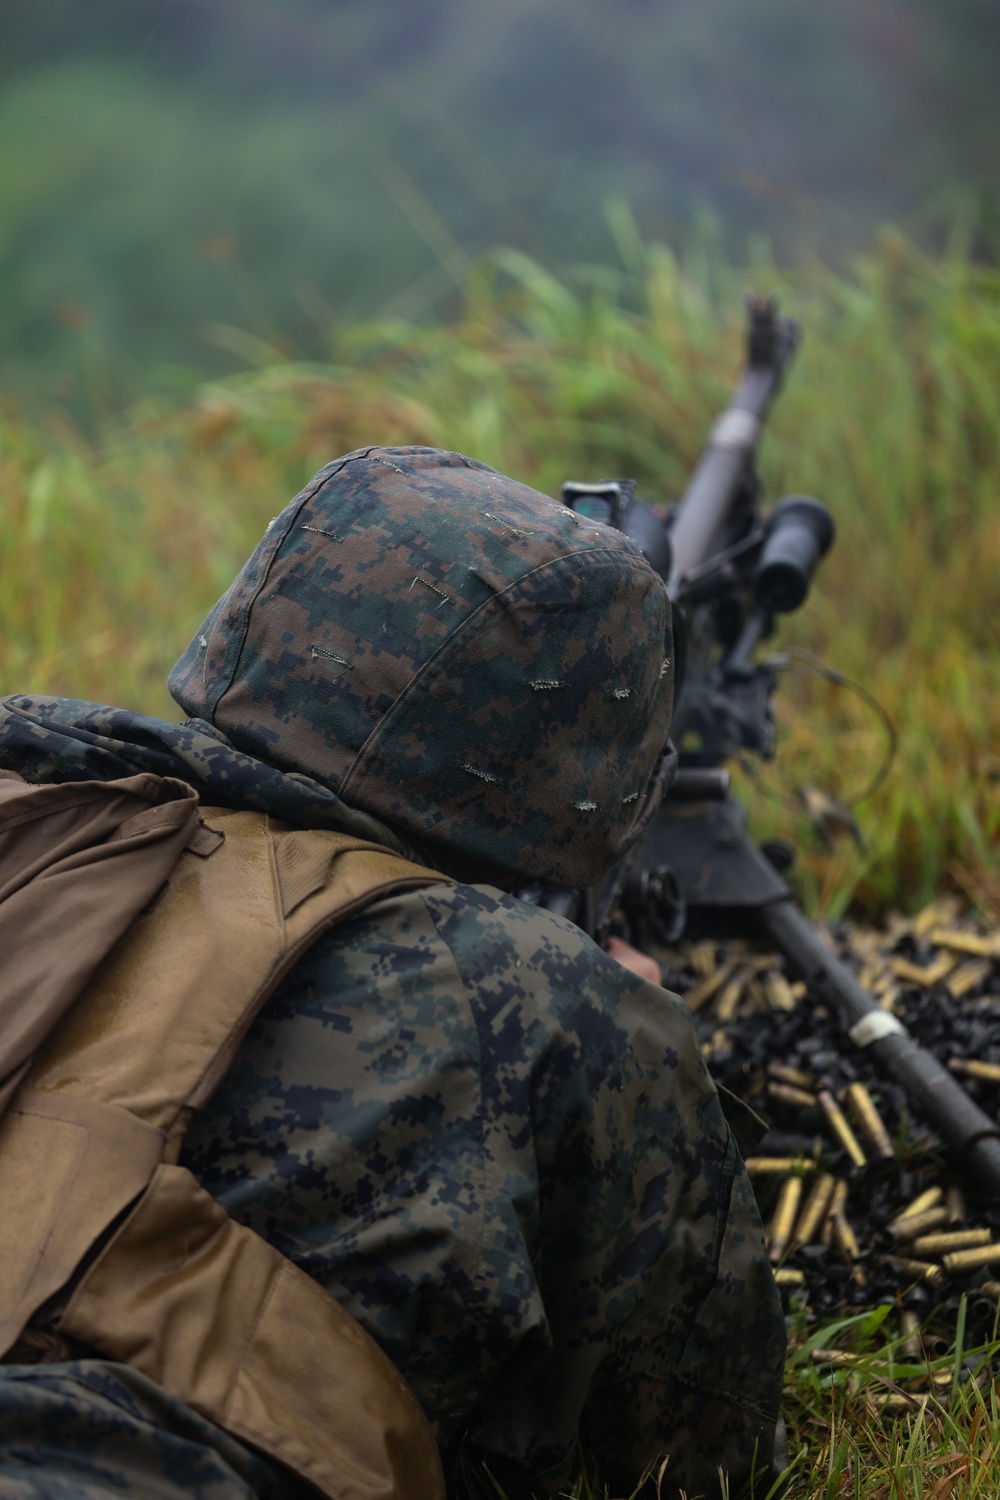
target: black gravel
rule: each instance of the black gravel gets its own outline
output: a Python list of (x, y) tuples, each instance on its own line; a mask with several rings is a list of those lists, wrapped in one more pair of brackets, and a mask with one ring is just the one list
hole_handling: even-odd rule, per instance
[[(938, 1183), (945, 1188), (959, 1179), (940, 1141), (913, 1115), (902, 1087), (878, 1074), (869, 1056), (842, 1036), (825, 1007), (811, 1004), (807, 995), (792, 1011), (757, 1010), (721, 1024), (711, 1003), (694, 1018), (712, 1076), (752, 1106), (770, 1127), (754, 1155), (818, 1157), (817, 1168), (848, 1180), (849, 1189), (846, 1215), (863, 1249), (857, 1266), (845, 1263), (835, 1248), (812, 1244), (788, 1255), (781, 1264), (803, 1271), (805, 1287), (786, 1292), (786, 1302), (796, 1302), (806, 1318), (819, 1324), (887, 1301), (919, 1312), (925, 1341), (941, 1338), (953, 1342), (960, 1297), (968, 1295), (965, 1348), (996, 1337), (997, 1304), (976, 1289), (999, 1276), (997, 1267), (952, 1277), (940, 1288), (917, 1282), (883, 1261), (892, 1244), (885, 1225), (922, 1191)], [(942, 986), (931, 989), (903, 985), (894, 1009), (916, 1040), (946, 1063), (953, 1057), (1000, 1063), (1000, 965), (995, 964), (990, 977), (958, 1000)], [(767, 1064), (775, 1059), (796, 1068), (836, 1095), (855, 1080), (867, 1085), (896, 1149), (896, 1159), (855, 1167), (833, 1138), (819, 1109), (791, 1108), (766, 1096)], [(963, 1182), (967, 1215), (945, 1229), (989, 1227), (1000, 1241), (1000, 1205), (978, 1198), (974, 1183)], [(1000, 1085), (962, 1078), (962, 1084), (985, 1112), (995, 1119), (1000, 1111)], [(889, 951), (925, 966), (935, 957), (933, 948), (906, 934)], [(778, 1178), (758, 1176), (753, 1180), (766, 1225), (781, 1185)], [(682, 961), (664, 974), (664, 983), (684, 994), (698, 978)], [(858, 967), (843, 930), (834, 933), (840, 954), (855, 971)], [(720, 943), (715, 956), (720, 965), (730, 952)]]

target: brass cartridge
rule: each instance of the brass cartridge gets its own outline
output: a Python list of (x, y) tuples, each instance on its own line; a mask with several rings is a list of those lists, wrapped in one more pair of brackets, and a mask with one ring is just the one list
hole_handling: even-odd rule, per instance
[(846, 1099), (862, 1132), (878, 1155), (884, 1159), (893, 1159), (895, 1154), (890, 1137), (867, 1088), (863, 1083), (856, 1082), (849, 1085), (846, 1091)]
[(815, 1107), (817, 1100), (815, 1095), (803, 1089), (779, 1082), (769, 1081), (767, 1085), (767, 1095), (776, 1102), (785, 1104), (795, 1109), (807, 1109)]
[(848, 1194), (848, 1185), (845, 1179), (835, 1179), (833, 1192), (824, 1222), (821, 1229), (820, 1242), (825, 1246), (829, 1246), (832, 1242), (834, 1219), (839, 1215), (843, 1215), (846, 1209)]
[(697, 1011), (722, 988), (731, 977), (737, 966), (737, 960), (731, 958), (701, 979), (697, 984), (682, 997), (689, 1010), (693, 1013)]
[(931, 1234), (919, 1237), (908, 1246), (916, 1257), (931, 1256), (990, 1244), (991, 1232), (988, 1228), (982, 1228)]
[(774, 1275), (775, 1282), (778, 1287), (796, 1287), (804, 1285), (805, 1279), (804, 1272), (795, 1268), (785, 1267), (780, 1267), (775, 1270)]
[(966, 1216), (967, 1208), (963, 1192), (957, 1184), (953, 1184), (947, 1188), (945, 1196), (945, 1205), (948, 1211), (948, 1224), (960, 1223)]
[(836, 1185), (836, 1180), (831, 1174), (821, 1174), (816, 1181), (802, 1209), (796, 1224), (792, 1241), (793, 1246), (803, 1246), (813, 1242), (822, 1228), (828, 1214)]
[(921, 1280), (932, 1286), (939, 1286), (945, 1281), (945, 1273), (942, 1266), (900, 1256), (893, 1255), (886, 1258), (891, 1266), (904, 1275), (911, 1276), (916, 1280)]
[(741, 966), (723, 988), (715, 1004), (715, 1014), (720, 1022), (725, 1023), (732, 1021), (750, 979), (750, 971)]
[(953, 999), (960, 999), (971, 990), (988, 978), (992, 967), (991, 960), (984, 958), (972, 958), (965, 961), (946, 978), (946, 986)]
[(834, 1243), (845, 1258), (851, 1261), (855, 1261), (860, 1258), (861, 1253), (859, 1243), (853, 1229), (846, 1218), (841, 1212), (834, 1216), (832, 1222)]
[(930, 941), (937, 946), (946, 947), (956, 952), (991, 958), (1000, 958), (1000, 939), (996, 935), (985, 937), (978, 934), (943, 928), (935, 928), (929, 933)]
[(1000, 1301), (1000, 1281), (989, 1280), (982, 1283), (978, 1290), (980, 1294), (987, 1296), (994, 1300)]
[(764, 990), (769, 1005), (772, 1010), (787, 1012), (794, 1010), (798, 998), (785, 976), (779, 971), (773, 970), (764, 974), (763, 979)]
[(996, 1295), (990, 1296), (982, 1286), (970, 1291), (969, 1308), (978, 1319), (996, 1320), (1000, 1314)]
[(1000, 1064), (995, 1064), (973, 1059), (952, 1058), (948, 1063), (949, 1070), (957, 1074), (992, 1083), (1000, 1083)]
[(811, 1159), (787, 1157), (783, 1158), (759, 1157), (751, 1156), (746, 1159), (745, 1165), (750, 1175), (789, 1175), (808, 1172), (814, 1170), (815, 1164)]
[(767, 1073), (770, 1078), (782, 1083), (805, 1090), (813, 1090), (816, 1086), (815, 1080), (806, 1073), (779, 1061), (772, 1061), (767, 1064)]
[(848, 1123), (847, 1119), (828, 1090), (821, 1090), (818, 1096), (818, 1102), (834, 1136), (856, 1166), (865, 1166), (867, 1160), (863, 1151)]
[(900, 1325), (902, 1337), (900, 1345), (900, 1352), (911, 1362), (918, 1362), (922, 1357), (922, 1350), (920, 1336), (921, 1324), (919, 1316), (912, 1309), (902, 1308), (900, 1315)]
[(943, 1334), (925, 1334), (922, 1337), (925, 1352), (930, 1359), (935, 1359), (945, 1356), (951, 1347), (951, 1341)]
[(792, 1234), (802, 1195), (802, 1178), (793, 1176), (788, 1178), (783, 1184), (773, 1216), (769, 1238), (769, 1255), (772, 1262), (777, 1262), (785, 1252)]
[(908, 1214), (891, 1222), (887, 1227), (893, 1238), (899, 1241), (910, 1241), (937, 1228), (947, 1222), (947, 1209), (941, 1206), (929, 1209), (917, 1214)]
[(883, 1397), (865, 1396), (866, 1404), (873, 1415), (891, 1417), (908, 1415), (918, 1412), (929, 1405), (930, 1398), (927, 1394), (911, 1395), (902, 1392), (891, 1393)]
[(1000, 1262), (1000, 1244), (989, 1244), (982, 1246), (958, 1251), (942, 1256), (942, 1264), (948, 1273), (961, 1273)]
[(944, 1190), (939, 1186), (935, 1186), (923, 1191), (890, 1221), (889, 1228), (898, 1223), (905, 1218), (922, 1213), (941, 1204), (944, 1198)]
[(833, 1349), (827, 1349), (817, 1348), (812, 1351), (811, 1358), (814, 1364), (827, 1364), (842, 1367), (852, 1367), (858, 1364), (858, 1356), (852, 1352)]
[(954, 969), (960, 960), (948, 953), (940, 955), (927, 966), (921, 966), (901, 957), (890, 958), (890, 967), (894, 975), (908, 983), (917, 985), (929, 990), (939, 983)]

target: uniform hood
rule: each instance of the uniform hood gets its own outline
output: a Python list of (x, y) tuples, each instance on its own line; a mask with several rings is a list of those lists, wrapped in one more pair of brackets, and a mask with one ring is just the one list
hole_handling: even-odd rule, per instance
[(428, 448), (366, 448), (325, 467), (271, 525), (252, 557), (208, 617), (167, 680), (171, 693), (189, 715), (207, 721), (244, 754), (314, 779), (347, 801), (425, 844), (535, 880), (570, 886), (593, 883), (638, 839), (659, 802), (672, 696), (670, 609), (664, 584), (628, 538), (466, 457)]

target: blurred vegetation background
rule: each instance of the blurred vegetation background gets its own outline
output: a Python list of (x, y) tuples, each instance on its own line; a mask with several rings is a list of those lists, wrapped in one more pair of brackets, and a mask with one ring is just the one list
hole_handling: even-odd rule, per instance
[(725, 252), (740, 263), (764, 239), (783, 263), (841, 260), (891, 221), (926, 245), (946, 243), (958, 224), (977, 251), (993, 254), (1000, 220), (1000, 13), (992, 0), (827, 0), (501, 0), (474, 6), (455, 0), (0, 0), (0, 319), (3, 384), (82, 402), (122, 403), (155, 382), (235, 367), (229, 324), (300, 357), (322, 358), (336, 325), (385, 313), (423, 320), (452, 315), (470, 263), (497, 243), (519, 248), (552, 270), (615, 256), (603, 209), (610, 194), (627, 200), (644, 237), (679, 245), (713, 225)]
[(778, 695), (779, 764), (741, 782), (756, 833), (790, 836), (800, 845), (799, 888), (813, 911), (877, 915), (951, 886), (1000, 922), (1000, 672), (996, 580), (1000, 573), (1000, 6), (993, 0), (829, 0), (503, 0), (481, 7), (438, 0), (0, 0), (0, 494), (0, 683), (3, 689), (65, 694), (173, 716), (163, 675), (276, 512), (321, 463), (362, 443), (431, 443), (463, 450), (553, 494), (565, 477), (637, 476), (646, 499), (676, 499), (741, 362), (741, 294), (748, 285), (779, 294), (806, 334), (760, 455), (770, 496), (811, 491), (830, 504), (839, 538), (805, 609), (784, 624), (776, 645), (810, 648), (873, 692), (900, 729), (893, 776), (856, 813), (865, 842), (822, 845), (803, 807), (811, 787), (850, 801), (884, 753), (883, 727), (856, 699), (815, 678), (789, 674)]
[[(342, 329), (330, 361), (305, 364), (253, 345), (259, 367), (206, 382), (185, 402), (151, 399), (89, 436), (68, 420), (27, 421), (12, 409), (0, 423), (0, 477), (8, 520), (0, 542), (0, 680), (7, 688), (96, 699), (176, 717), (162, 682), (167, 670), (281, 506), (328, 458), (366, 443), (439, 445), (464, 451), (552, 494), (566, 477), (637, 475), (646, 499), (674, 498), (681, 492), (712, 419), (726, 401), (742, 358), (741, 273), (703, 255), (682, 262), (664, 246), (645, 246), (626, 215), (616, 225), (633, 270), (595, 270), (572, 286), (514, 250), (481, 259), (452, 321), (427, 327), (377, 320)], [(778, 762), (740, 780), (756, 834), (790, 837), (801, 850), (796, 879), (811, 911), (879, 916), (896, 903), (918, 908), (943, 886), (955, 889), (1000, 923), (1000, 653), (996, 628), (1000, 538), (1000, 273), (959, 253), (931, 259), (902, 239), (889, 237), (849, 273), (768, 271), (768, 279), (807, 331), (762, 445), (762, 471), (771, 497), (802, 490), (823, 496), (836, 518), (838, 539), (803, 610), (783, 620), (774, 645), (812, 650), (875, 694), (899, 729), (899, 751), (889, 780), (856, 811), (866, 844), (819, 840), (803, 805), (811, 786), (849, 802), (867, 785), (886, 750), (884, 726), (857, 698), (812, 676), (789, 675), (777, 695)]]

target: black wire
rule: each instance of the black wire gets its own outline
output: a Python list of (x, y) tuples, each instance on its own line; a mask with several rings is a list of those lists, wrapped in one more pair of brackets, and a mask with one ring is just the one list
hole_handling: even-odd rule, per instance
[[(793, 646), (780, 655), (768, 658), (768, 664), (780, 671), (789, 670), (791, 662), (799, 662), (811, 671), (836, 686), (845, 688), (863, 701), (880, 718), (887, 735), (887, 751), (875, 774), (861, 792), (849, 799), (839, 799), (844, 807), (853, 808), (872, 797), (888, 777), (896, 757), (898, 746), (898, 733), (892, 720), (882, 704), (863, 685), (827, 664), (804, 648)], [(798, 807), (795, 799), (784, 795), (769, 787), (751, 762), (741, 759), (741, 767), (750, 775), (765, 794), (791, 807)]]

